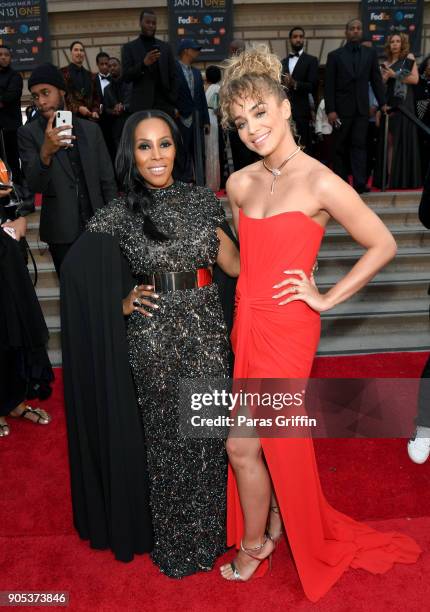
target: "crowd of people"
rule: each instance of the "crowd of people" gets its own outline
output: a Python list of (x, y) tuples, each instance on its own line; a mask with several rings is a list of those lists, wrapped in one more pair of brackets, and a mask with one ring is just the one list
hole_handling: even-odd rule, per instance
[[(415, 188), (422, 185), (429, 159), (429, 134), (418, 127), (402, 112), (404, 108), (430, 128), (430, 56), (425, 57), (418, 66), (410, 50), (407, 34), (395, 32), (388, 36), (383, 61), (378, 59), (370, 41), (363, 39), (362, 22), (353, 19), (346, 27), (346, 44), (328, 55), (323, 79), (320, 73), (317, 58), (305, 52), (306, 41), (304, 28), (294, 26), (289, 33), (290, 54), (282, 60), (283, 81), (292, 104), (297, 141), (311, 155), (328, 165), (342, 178), (352, 177), (353, 185), (360, 194), (369, 190), (369, 183), (378, 188)], [(158, 109), (170, 115), (178, 124), (185, 145), (181, 171), (183, 180), (208, 185), (216, 191), (224, 187), (230, 173), (256, 160), (256, 156), (244, 150), (233, 131), (221, 129), (217, 93), (221, 80), (219, 66), (207, 66), (203, 80), (201, 71), (193, 66), (199, 59), (200, 47), (193, 39), (181, 40), (176, 50), (156, 37), (157, 17), (149, 8), (140, 15), (141, 32), (138, 38), (123, 45), (121, 60), (101, 50), (96, 57), (98, 73), (94, 74), (84, 67), (86, 57), (84, 45), (78, 40), (70, 44), (70, 65), (61, 68), (65, 87), (64, 106), (77, 116), (98, 123), (113, 162), (125, 121), (133, 113), (140, 110)], [(16, 132), (21, 124), (22, 77), (10, 67), (11, 49), (0, 47), (0, 121), (9, 163), (16, 180), (21, 176)], [(246, 48), (244, 40), (233, 40), (229, 50), (230, 56)], [(32, 119), (38, 113), (34, 105), (27, 110)]]
[[(156, 15), (147, 8), (140, 16), (141, 35), (123, 46), (121, 61), (101, 51), (97, 57), (98, 75), (84, 69), (85, 49), (78, 40), (71, 44), (71, 64), (61, 70), (48, 63), (34, 69), (28, 83), (34, 106), (24, 127), (13, 115), (21, 172), (29, 192), (43, 194), (39, 234), (49, 247), (61, 284), (62, 350), (74, 525), (79, 535), (96, 549), (111, 549), (118, 560), (131, 561), (135, 554), (149, 552), (161, 572), (176, 578), (211, 569), (228, 544), (238, 550), (233, 560), (219, 568), (225, 581), (245, 581), (264, 574), (279, 539), (287, 536), (305, 594), (312, 602), (322, 598), (349, 566), (383, 574), (395, 563), (415, 563), (422, 550), (411, 538), (397, 532), (381, 534), (333, 509), (321, 490), (311, 436), (300, 434), (296, 437), (227, 436), (187, 437), (180, 433), (180, 384), (186, 379), (228, 379), (234, 350), (234, 379), (308, 379), (319, 340), (321, 315), (356, 294), (396, 255), (396, 244), (388, 229), (358, 195), (369, 189), (368, 140), (378, 146), (377, 129), (388, 134), (383, 181), (418, 181), (419, 167), (397, 170), (406, 118), (402, 108), (416, 109), (412, 87), (420, 85), (420, 119), (428, 117), (428, 65), (419, 73), (402, 34), (389, 36), (386, 63), (380, 69), (375, 50), (361, 43), (362, 25), (357, 19), (346, 24), (347, 45), (328, 55), (324, 96), (318, 108), (318, 61), (303, 51), (305, 32), (300, 26), (290, 30), (291, 55), (282, 62), (266, 48), (245, 49), (243, 41), (233, 41), (230, 57), (221, 67), (207, 67), (206, 84), (194, 65), (201, 50), (192, 39), (181, 40), (176, 61), (169, 44), (156, 38)], [(14, 295), (14, 334), (6, 333), (10, 303), (0, 299), (0, 366), (14, 370), (1, 387), (0, 436), (11, 434), (5, 416), (20, 416), (47, 426), (51, 416), (26, 405), (27, 380), (52, 380), (44, 349), (47, 337), (37, 305), (24, 335), (19, 285), (10, 281), (9, 257), (22, 258), (13, 239), (25, 236), (25, 208), (18, 202), (17, 219), (11, 219), (8, 205), (2, 206), (0, 273), (8, 294)], [(312, 275), (325, 228), (333, 216), (364, 249), (364, 254), (330, 290), (321, 294)], [(10, 50), (3, 48), (0, 87), (13, 80), (16, 104), (21, 97), (22, 81), (10, 67)], [(236, 237), (214, 192), (231, 164), (235, 170), (225, 181)], [(60, 110), (73, 111), (72, 125), (54, 125)], [(408, 147), (420, 147), (414, 124), (408, 124)], [(314, 141), (314, 113), (323, 126), (322, 143)], [(328, 156), (323, 164), (315, 158), (319, 143)], [(0, 114), (10, 98), (0, 95)], [(375, 131), (367, 129), (375, 118)]]

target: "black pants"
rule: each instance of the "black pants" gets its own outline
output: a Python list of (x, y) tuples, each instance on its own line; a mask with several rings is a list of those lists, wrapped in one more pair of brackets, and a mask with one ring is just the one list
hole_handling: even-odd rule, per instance
[(12, 178), (15, 183), (21, 184), (22, 180), (22, 171), (21, 173), (19, 154), (17, 136), (17, 131), (13, 130), (9, 131), (3, 130), (3, 136), (6, 153), (7, 162), (12, 172)]
[(62, 263), (68, 251), (72, 245), (72, 243), (68, 244), (48, 244), (49, 248), (58, 277), (60, 276), (60, 271)]
[(378, 148), (379, 133), (379, 129), (374, 122), (369, 121), (368, 124), (367, 147), (367, 178), (371, 177), (375, 171), (377, 158)]
[(358, 116), (354, 117), (340, 117), (341, 123), (341, 127), (333, 130), (334, 138), (334, 148), (333, 171), (346, 181), (348, 180), (348, 175), (349, 167), (346, 162), (350, 161), (350, 166), (352, 171), (354, 187), (358, 189), (365, 187), (367, 176), (367, 150), (368, 116)]
[(421, 381), (418, 400), (418, 413), (416, 419), (416, 426), (430, 427), (430, 357), (429, 357), (424, 367), (421, 377), (422, 381)]

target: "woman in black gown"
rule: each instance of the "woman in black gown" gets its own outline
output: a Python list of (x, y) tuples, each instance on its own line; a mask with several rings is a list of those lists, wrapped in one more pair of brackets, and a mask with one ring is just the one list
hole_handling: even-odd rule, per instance
[[(82, 426), (82, 411), (75, 398), (80, 381), (71, 381), (73, 368), (87, 369), (85, 359), (102, 343), (112, 357), (102, 359), (107, 384), (111, 388), (116, 376), (116, 364), (126, 344), (143, 426), (149, 477), (150, 503), (154, 533), (153, 561), (169, 576), (178, 578), (198, 571), (211, 569), (216, 559), (225, 550), (226, 478), (226, 457), (223, 439), (186, 439), (179, 435), (179, 391), (181, 379), (228, 377), (228, 340), (217, 288), (211, 281), (209, 269), (216, 262), (231, 277), (239, 273), (239, 252), (221, 228), (225, 213), (210, 189), (174, 182), (172, 175), (178, 143), (177, 128), (170, 118), (158, 111), (144, 111), (129, 118), (124, 129), (117, 158), (117, 173), (127, 195), (97, 212), (88, 225), (88, 231), (76, 244), (62, 269), (63, 307), (65, 330), (65, 370), (72, 479), (84, 478), (91, 461), (79, 464), (78, 456), (83, 432), (93, 434), (98, 425)], [(86, 314), (82, 323), (82, 301), (73, 300), (77, 282), (71, 284), (71, 276), (87, 274), (81, 254), (92, 240), (101, 240), (101, 248), (106, 249), (106, 240), (114, 240), (134, 279), (135, 288), (123, 292), (123, 314), (127, 317), (126, 332), (110, 335), (109, 324), (103, 324), (100, 338), (93, 338), (94, 328), (112, 307), (118, 316), (120, 305), (118, 297), (112, 300), (112, 287), (119, 272), (108, 267), (89, 277), (83, 292), (92, 308), (93, 282), (97, 283), (96, 309), (86, 332)], [(98, 420), (121, 418), (132, 409), (129, 402), (114, 406), (111, 415), (106, 416), (105, 393), (102, 388), (95, 399)], [(128, 446), (132, 430), (117, 432), (117, 449), (107, 451), (113, 464)], [(76, 352), (74, 342), (81, 330), (86, 340)], [(73, 493), (75, 508), (83, 492), (75, 486)], [(107, 426), (97, 440), (98, 445), (105, 445), (102, 436), (110, 434)], [(75, 511), (75, 523), (80, 521), (80, 513)], [(86, 269), (95, 260), (87, 258)], [(95, 387), (105, 384), (97, 378)], [(137, 462), (137, 454), (127, 462)]]
[[(47, 425), (52, 418), (44, 409), (31, 407), (26, 404), (26, 398), (46, 399), (51, 393), (50, 384), (53, 380), (53, 373), (46, 350), (48, 332), (39, 303), (36, 296), (18, 240), (25, 235), (26, 221), (24, 217), (19, 217), (13, 221), (8, 221), (11, 209), (3, 208), (1, 201), (10, 195), (10, 190), (0, 190), (0, 374), (0, 438), (7, 436), (11, 433), (10, 423), (5, 417), (20, 417), (40, 425)], [(19, 215), (28, 212), (20, 209)], [(11, 230), (13, 237), (4, 230)]]
[[(412, 189), (420, 187), (422, 183), (421, 167), (417, 129), (414, 123), (398, 109), (401, 105), (415, 115), (415, 107), (413, 86), (418, 83), (418, 72), (414, 55), (409, 52), (409, 41), (407, 35), (400, 33), (394, 33), (389, 36), (385, 48), (386, 60), (381, 66), (382, 76), (386, 86), (386, 96), (387, 104), (390, 109), (389, 114), (388, 148), (387, 163), (387, 180), (386, 187), (390, 189)], [(381, 138), (378, 157), (379, 161), (374, 183), (378, 187), (382, 187), (383, 143), (383, 138)], [(383, 114), (381, 134), (384, 134), (385, 115)]]

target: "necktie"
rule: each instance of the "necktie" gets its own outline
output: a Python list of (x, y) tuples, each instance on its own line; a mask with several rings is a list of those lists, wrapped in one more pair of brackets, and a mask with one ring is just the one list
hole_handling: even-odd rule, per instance
[(357, 75), (359, 69), (360, 55), (360, 48), (358, 45), (354, 45), (353, 47), (352, 45), (352, 56), (353, 70), (355, 75)]
[(189, 88), (191, 93), (191, 95), (194, 99), (194, 79), (191, 67), (189, 65), (186, 70), (187, 79)]
[(296, 53), (289, 53), (289, 58), (300, 57), (300, 55), (297, 51)]

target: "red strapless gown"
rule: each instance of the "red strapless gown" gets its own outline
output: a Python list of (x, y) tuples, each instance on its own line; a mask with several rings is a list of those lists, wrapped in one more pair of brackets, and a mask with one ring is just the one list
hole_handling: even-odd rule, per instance
[[(321, 226), (301, 212), (287, 212), (263, 219), (249, 218), (240, 210), (239, 232), (241, 268), (236, 297), (236, 316), (231, 338), (235, 354), (234, 378), (308, 378), (320, 336), (320, 316), (303, 302), (298, 300), (280, 308), (272, 297), (275, 292), (272, 287), (282, 279), (284, 270), (302, 269), (309, 276), (317, 255), (324, 232)], [(395, 562), (414, 563), (422, 550), (410, 537), (397, 533), (379, 533), (339, 512), (328, 504), (321, 489), (312, 439), (278, 439), (260, 439), (279, 504), (286, 533), (305, 594), (313, 603), (326, 593), (348, 567), (365, 569), (375, 574), (387, 572)], [(243, 532), (243, 518), (233, 470), (229, 466), (227, 531), (228, 545), (239, 547)]]

